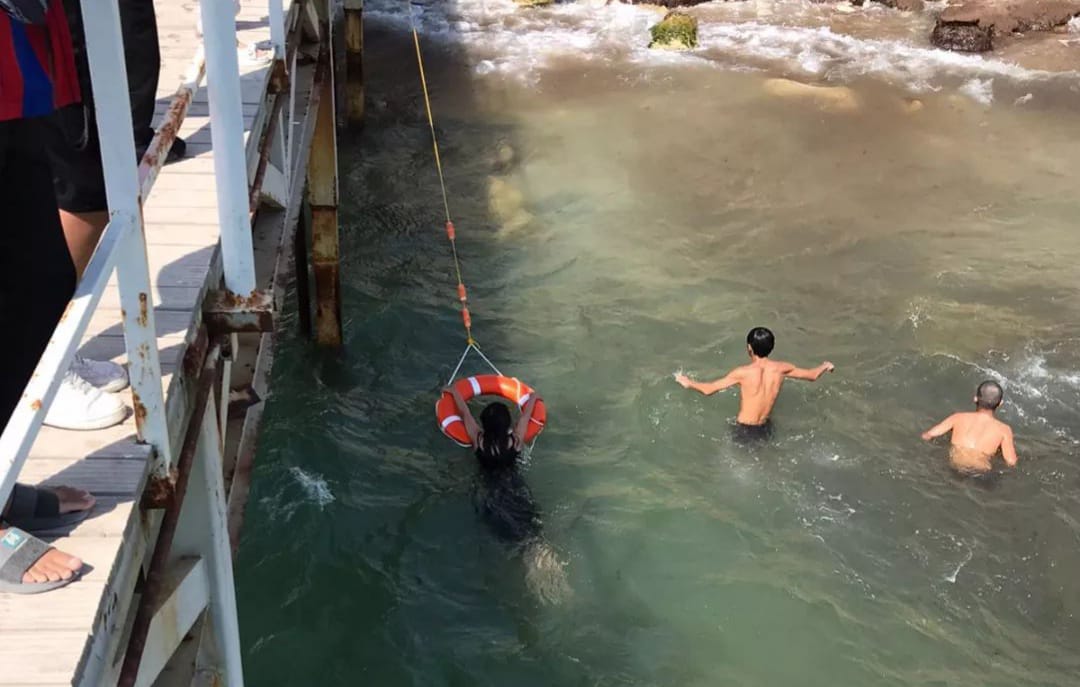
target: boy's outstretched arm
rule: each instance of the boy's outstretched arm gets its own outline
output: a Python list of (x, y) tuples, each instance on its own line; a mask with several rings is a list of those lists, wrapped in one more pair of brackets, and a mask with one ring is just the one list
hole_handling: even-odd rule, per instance
[(921, 436), (924, 441), (928, 441), (948, 433), (948, 432), (952, 431), (955, 419), (955, 414), (948, 417), (936, 425), (925, 432)]
[(834, 371), (835, 367), (831, 362), (826, 361), (814, 368), (810, 369), (799, 368), (789, 364), (791, 368), (785, 371), (785, 376), (792, 379), (811, 381), (817, 381), (824, 373)]
[(738, 372), (733, 370), (723, 377), (712, 382), (697, 382), (692, 380), (684, 374), (680, 373), (675, 375), (676, 381), (685, 388), (695, 390), (707, 396), (739, 384)]

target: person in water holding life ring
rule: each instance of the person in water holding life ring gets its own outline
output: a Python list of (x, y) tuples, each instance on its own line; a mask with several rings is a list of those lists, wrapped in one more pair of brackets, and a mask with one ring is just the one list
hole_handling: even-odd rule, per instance
[(835, 371), (834, 365), (827, 361), (812, 369), (804, 369), (787, 362), (776, 361), (769, 358), (775, 344), (774, 334), (768, 328), (756, 327), (747, 334), (747, 349), (751, 363), (736, 368), (723, 377), (711, 382), (697, 382), (680, 373), (675, 375), (676, 381), (684, 387), (709, 395), (737, 385), (740, 389), (740, 409), (736, 419), (735, 438), (742, 442), (769, 438), (771, 434), (770, 415), (785, 380), (790, 379), (816, 381), (827, 372)]
[(572, 595), (564, 567), (556, 553), (543, 537), (541, 511), (521, 473), (517, 468), (529, 434), (530, 422), (535, 422), (534, 411), (541, 401), (534, 392), (529, 396), (516, 423), (507, 404), (497, 401), (490, 403), (481, 411), (479, 424), (473, 417), (466, 401), (457, 389), (450, 387), (445, 390), (453, 399), (458, 414), (463, 422), (480, 467), (480, 472), (473, 494), (474, 507), (491, 532), (520, 555), (525, 565), (525, 583), (535, 597), (547, 604), (560, 604)]
[(479, 424), (473, 416), (466, 401), (455, 387), (451, 386), (444, 390), (451, 395), (481, 467), (489, 470), (514, 467), (524, 449), (527, 432), (535, 408), (540, 399), (535, 393), (529, 397), (516, 423), (513, 422), (511, 413), (506, 404), (498, 401), (491, 402), (481, 411)]

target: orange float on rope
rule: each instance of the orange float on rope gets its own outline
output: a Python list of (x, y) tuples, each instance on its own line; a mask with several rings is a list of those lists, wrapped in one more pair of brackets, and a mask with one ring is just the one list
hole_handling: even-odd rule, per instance
[[(488, 374), (462, 378), (455, 383), (454, 387), (465, 401), (481, 396), (498, 396), (517, 405), (522, 411), (535, 391), (519, 380), (498, 375)], [(444, 391), (436, 405), (436, 414), (442, 432), (461, 446), (468, 447), (471, 443), (463, 421), (459, 413), (453, 398), (449, 393)], [(534, 406), (533, 411), (524, 439), (526, 444), (531, 444), (542, 430), (546, 422), (546, 408), (543, 401), (539, 400)]]

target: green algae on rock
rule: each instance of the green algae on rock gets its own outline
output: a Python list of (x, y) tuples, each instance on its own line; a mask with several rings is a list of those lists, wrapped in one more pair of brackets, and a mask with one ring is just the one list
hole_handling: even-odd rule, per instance
[(685, 13), (676, 11), (668, 14), (657, 24), (651, 28), (651, 41), (648, 47), (653, 48), (675, 50), (687, 50), (695, 48), (698, 42), (697, 37), (698, 22), (696, 18)]

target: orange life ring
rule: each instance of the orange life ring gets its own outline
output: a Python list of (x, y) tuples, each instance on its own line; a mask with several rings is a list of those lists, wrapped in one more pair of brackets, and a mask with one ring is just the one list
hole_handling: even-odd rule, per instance
[[(454, 387), (465, 401), (481, 396), (498, 396), (516, 404), (521, 411), (535, 391), (519, 380), (498, 375), (489, 374), (462, 378), (455, 383)], [(471, 446), (471, 442), (453, 397), (444, 391), (436, 405), (436, 414), (441, 430), (444, 434), (463, 447)], [(533, 411), (524, 439), (526, 444), (531, 444), (542, 430), (546, 422), (546, 406), (540, 399), (534, 406)]]

